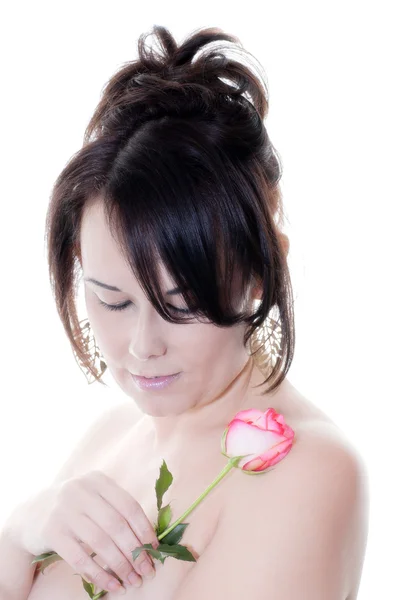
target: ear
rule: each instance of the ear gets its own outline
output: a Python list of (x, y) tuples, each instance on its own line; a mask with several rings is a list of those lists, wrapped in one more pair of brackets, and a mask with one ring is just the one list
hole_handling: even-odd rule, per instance
[(255, 300), (261, 300), (263, 291), (262, 286), (258, 283), (252, 288), (251, 295), (251, 302)]

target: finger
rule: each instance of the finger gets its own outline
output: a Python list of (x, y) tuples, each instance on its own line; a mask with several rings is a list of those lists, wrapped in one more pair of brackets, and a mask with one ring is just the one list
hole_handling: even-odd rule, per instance
[(140, 577), (139, 583), (141, 584), (141, 574), (138, 569), (138, 564), (133, 564), (130, 559), (126, 557), (113, 540), (109, 534), (85, 514), (78, 514), (76, 520), (71, 525), (73, 533), (78, 539), (82, 539), (110, 568), (123, 582), (134, 583), (131, 578), (134, 574)]
[[(84, 507), (88, 506), (88, 516), (99, 527), (95, 530), (95, 538), (92, 542), (90, 536), (87, 540), (84, 533), (83, 540), (87, 542), (124, 580), (126, 565), (120, 559), (120, 551), (138, 575), (143, 576), (145, 572), (145, 564), (147, 563), (154, 569), (153, 561), (147, 552), (141, 552), (137, 558), (133, 560), (133, 550), (147, 542), (135, 535), (130, 524), (132, 520), (128, 521), (112, 505), (107, 502), (108, 493), (102, 487), (100, 482), (95, 494), (89, 495)], [(83, 531), (78, 521), (77, 532)], [(105, 532), (106, 537), (101, 540), (100, 533)], [(153, 536), (157, 539), (156, 535), (153, 529)], [(134, 505), (139, 505), (133, 500)], [(115, 492), (119, 494), (119, 488)], [(142, 529), (138, 525), (137, 530)], [(105, 494), (105, 498), (100, 494)]]
[(116, 578), (101, 567), (84, 551), (79, 543), (72, 537), (66, 536), (61, 541), (58, 552), (62, 559), (72, 567), (75, 572), (91, 583), (95, 584), (100, 589), (108, 591), (114, 591), (117, 589), (112, 586), (120, 585)]
[[(124, 517), (110, 504), (102, 496), (98, 495), (92, 497), (92, 504), (96, 508), (91, 510), (94, 522), (99, 526), (99, 529), (107, 533), (135, 570), (141, 577), (150, 574), (147, 565), (154, 571), (154, 565), (150, 556), (145, 552), (141, 552), (134, 561), (133, 552), (137, 547), (141, 546), (146, 542), (138, 537), (131, 528), (130, 524), (132, 520), (126, 521)], [(105, 560), (118, 572), (117, 567), (119, 561), (113, 547), (107, 544), (103, 549)]]
[[(141, 587), (143, 582), (143, 578), (134, 571), (128, 578), (128, 582), (135, 587)], [(116, 578), (118, 577), (117, 575), (108, 565), (104, 564), (103, 566), (104, 570), (105, 570)]]
[(119, 486), (102, 472), (98, 472), (97, 485), (96, 490), (106, 502), (110, 504), (128, 523), (132, 531), (140, 542), (141, 545), (148, 543), (155, 547), (159, 546), (159, 542), (153, 526), (139, 503), (130, 495), (128, 491)]
[(73, 530), (75, 534), (83, 539), (88, 545), (118, 576), (123, 581), (131, 581), (130, 577), (135, 575), (143, 576), (140, 570), (143, 561), (134, 563), (132, 559), (132, 550), (129, 552), (130, 558), (120, 549), (109, 534), (86, 515), (78, 515), (76, 522), (73, 523)]

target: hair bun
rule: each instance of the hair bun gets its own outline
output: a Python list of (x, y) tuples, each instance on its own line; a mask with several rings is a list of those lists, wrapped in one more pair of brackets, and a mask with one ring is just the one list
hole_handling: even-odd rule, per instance
[[(196, 54), (208, 44), (223, 41), (229, 42), (247, 57), (252, 55), (243, 48), (238, 38), (218, 28), (204, 28), (191, 33), (180, 46), (165, 27), (155, 25), (151, 31), (140, 35), (138, 42), (138, 59), (129, 62), (113, 75), (104, 87), (102, 97), (85, 132), (85, 144), (93, 137), (105, 135), (128, 135), (139, 126), (147, 121), (165, 116), (189, 116), (193, 114), (207, 114), (232, 105), (233, 110), (238, 104), (263, 119), (268, 112), (267, 86), (263, 75), (262, 80), (245, 65), (226, 56), (222, 51), (227, 47), (223, 44), (209, 49), (196, 58)], [(161, 53), (146, 45), (146, 39), (153, 34), (161, 47)], [(251, 98), (243, 97), (246, 92)]]

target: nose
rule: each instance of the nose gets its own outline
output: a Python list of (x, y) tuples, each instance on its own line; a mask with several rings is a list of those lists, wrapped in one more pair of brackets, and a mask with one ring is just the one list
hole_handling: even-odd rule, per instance
[(162, 323), (167, 324), (152, 306), (149, 310), (140, 310), (137, 319), (136, 325), (132, 333), (128, 351), (138, 360), (144, 361), (151, 357), (155, 357), (164, 355), (166, 351), (166, 343), (163, 337), (163, 328)]

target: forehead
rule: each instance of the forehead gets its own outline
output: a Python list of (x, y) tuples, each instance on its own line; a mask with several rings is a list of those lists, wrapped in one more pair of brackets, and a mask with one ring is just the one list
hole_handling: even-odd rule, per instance
[(120, 253), (108, 227), (102, 203), (95, 202), (86, 208), (82, 217), (80, 236), (80, 242), (82, 258), (88, 261), (108, 250), (113, 253)]
[[(80, 248), (83, 268), (88, 271), (88, 276), (93, 276), (99, 279), (99, 273), (115, 272), (118, 276), (127, 275), (127, 271), (132, 276), (131, 270), (122, 253), (121, 250), (108, 225), (103, 205), (98, 199), (86, 208), (82, 218), (80, 236)], [(160, 260), (155, 257), (155, 262), (160, 273), (161, 277), (169, 279), (166, 269)]]

